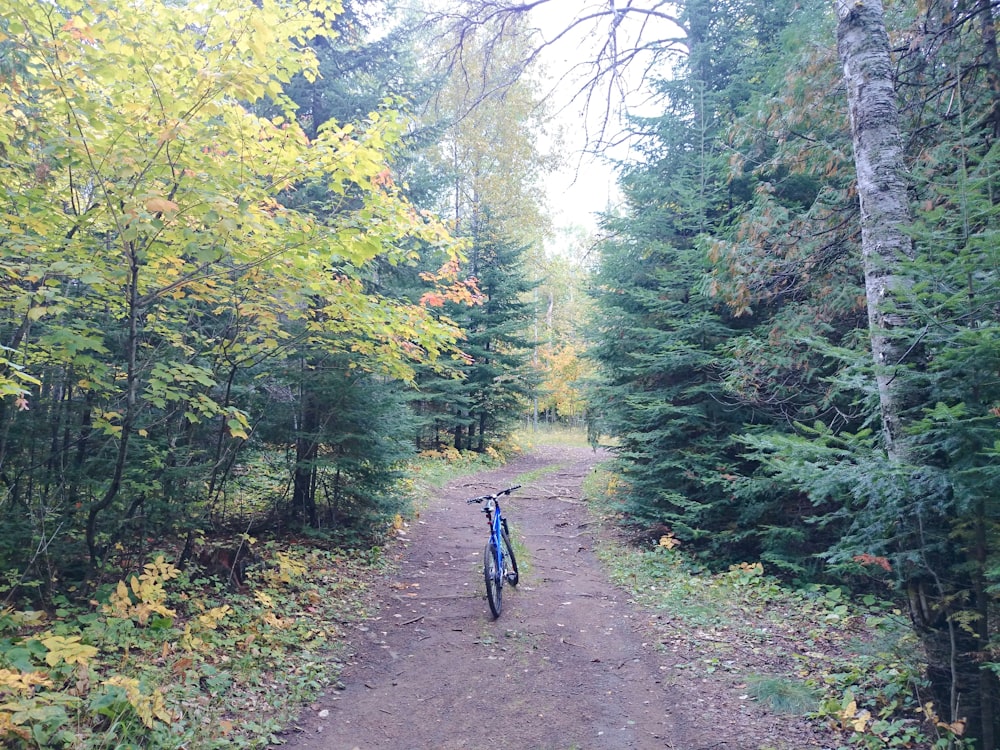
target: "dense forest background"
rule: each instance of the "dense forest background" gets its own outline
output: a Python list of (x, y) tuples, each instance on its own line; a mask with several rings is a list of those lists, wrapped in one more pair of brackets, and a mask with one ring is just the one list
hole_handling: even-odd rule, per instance
[[(5, 603), (39, 605), (142, 563), (173, 539), (181, 565), (220, 535), (301, 532), (350, 545), (373, 543), (405, 506), (407, 460), (417, 452), (503, 452), (518, 423), (582, 422), (614, 446), (623, 522), (641, 530), (660, 529), (715, 567), (756, 559), (791, 582), (830, 581), (904, 602), (927, 653), (934, 703), (947, 723), (964, 717), (979, 748), (996, 748), (1000, 502), (1000, 164), (1000, 78), (995, 1), (975, 0), (838, 4), (816, 0), (689, 0), (674, 7), (598, 9), (587, 17), (596, 46), (586, 103), (641, 50), (656, 113), (627, 121), (634, 157), (619, 166), (623, 205), (608, 208), (599, 232), (554, 250), (541, 177), (565, 158), (537, 59), (541, 44), (524, 6), (474, 1), (428, 15), (371, 2), (146, 3), (10, 0), (0, 23), (0, 346), (0, 557)], [(619, 24), (656, 15), (671, 21), (669, 37), (643, 31), (618, 44)], [(885, 141), (865, 141), (872, 123), (889, 119)], [(894, 246), (877, 231), (898, 226)], [(881, 84), (882, 103), (864, 98)], [(858, 35), (875, 43), (859, 55)], [(896, 196), (896, 214), (878, 212)]]

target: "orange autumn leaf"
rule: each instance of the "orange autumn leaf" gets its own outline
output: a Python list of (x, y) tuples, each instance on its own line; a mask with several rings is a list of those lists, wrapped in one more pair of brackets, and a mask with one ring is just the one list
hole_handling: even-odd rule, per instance
[(432, 307), (440, 307), (444, 305), (445, 299), (443, 295), (437, 292), (426, 292), (420, 299), (421, 304)]

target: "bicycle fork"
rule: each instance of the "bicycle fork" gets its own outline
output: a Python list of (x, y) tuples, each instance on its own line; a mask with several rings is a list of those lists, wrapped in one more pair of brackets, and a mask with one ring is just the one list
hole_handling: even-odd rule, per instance
[[(502, 585), (506, 577), (505, 564), (505, 557), (503, 547), (502, 532), (503, 528), (500, 521), (496, 518), (495, 514), (491, 514), (491, 519), (492, 535), (496, 565), (496, 576), (499, 585)], [(503, 519), (503, 526), (505, 526), (505, 519)]]

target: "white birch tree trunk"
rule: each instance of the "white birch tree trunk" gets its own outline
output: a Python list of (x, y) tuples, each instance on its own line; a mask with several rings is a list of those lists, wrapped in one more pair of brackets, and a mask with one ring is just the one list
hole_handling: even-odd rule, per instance
[[(872, 351), (875, 361), (886, 450), (889, 460), (912, 465), (913, 456), (902, 437), (905, 407), (919, 401), (920, 394), (906, 374), (903, 360), (911, 355), (915, 345), (900, 334), (912, 329), (913, 316), (905, 299), (914, 280), (905, 270), (905, 260), (914, 258), (913, 240), (904, 232), (911, 220), (896, 96), (892, 80), (892, 65), (881, 0), (835, 0), (838, 17), (838, 51), (843, 68), (847, 90), (861, 212), (862, 252)], [(911, 607), (911, 615), (927, 654), (931, 688), (940, 709), (947, 709), (953, 722), (967, 712), (973, 734), (985, 750), (994, 749), (992, 693), (989, 681), (974, 676), (983, 669), (968, 658), (978, 644), (959, 631), (952, 616), (964, 590), (973, 584), (963, 578), (944, 584), (934, 569), (947, 570), (949, 561), (941, 553), (923, 550), (929, 575), (911, 575), (906, 586), (923, 606), (918, 610)]]
[(897, 378), (897, 367), (901, 364), (908, 349), (895, 332), (908, 323), (904, 297), (912, 282), (900, 272), (900, 262), (913, 257), (913, 243), (904, 230), (910, 222), (898, 109), (892, 78), (892, 65), (881, 0), (835, 0), (838, 19), (838, 49), (847, 88), (861, 215), (862, 253), (872, 351), (875, 363), (886, 451), (890, 458), (905, 460), (906, 452), (900, 439), (902, 406), (905, 401), (905, 378)]

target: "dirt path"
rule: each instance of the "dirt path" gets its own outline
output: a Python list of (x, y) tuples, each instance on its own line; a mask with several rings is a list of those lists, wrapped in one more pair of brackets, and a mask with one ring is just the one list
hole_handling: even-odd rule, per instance
[[(712, 709), (691, 697), (693, 687), (670, 679), (671, 656), (655, 649), (648, 621), (605, 576), (593, 552), (595, 532), (581, 503), (581, 483), (598, 458), (590, 449), (543, 448), (500, 469), (455, 482), (436, 493), (407, 532), (400, 550), (400, 570), (379, 593), (380, 617), (359, 627), (342, 680), (345, 689), (329, 693), (301, 717), (297, 731), (290, 732), (283, 747), (299, 750), (448, 750), (462, 748), (473, 750), (582, 750), (756, 748), (761, 745), (740, 740), (740, 707), (717, 707), (730, 713), (732, 727), (726, 730), (711, 719)], [(503, 505), (520, 552), (521, 582), (517, 588), (505, 587), (503, 615), (494, 622), (485, 599), (481, 570), (487, 528), (484, 515), (463, 500), (519, 482), (525, 485)], [(539, 478), (522, 481), (528, 471)]]

